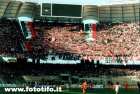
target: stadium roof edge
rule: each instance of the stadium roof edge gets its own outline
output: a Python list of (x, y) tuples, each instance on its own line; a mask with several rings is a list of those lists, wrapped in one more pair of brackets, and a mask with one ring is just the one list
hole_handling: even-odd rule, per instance
[(95, 4), (93, 1), (87, 0), (86, 1), (86, 2), (82, 0), (76, 1), (78, 0), (74, 1), (74, 0), (69, 1), (65, 0), (66, 1), (62, 0), (11, 0), (14, 1), (29, 2), (36, 3), (37, 4), (46, 3), (61, 4), (77, 5), (91, 5), (102, 6), (111, 5), (115, 5), (130, 4), (140, 4), (139, 0), (133, 0), (131, 3), (130, 0), (124, 0), (121, 2), (117, 2), (117, 0), (113, 0), (109, 1), (111, 0), (106, 0), (107, 1), (106, 3), (105, 0), (102, 0), (105, 1), (103, 3), (102, 4), (100, 0), (100, 4), (98, 1), (95, 1)]

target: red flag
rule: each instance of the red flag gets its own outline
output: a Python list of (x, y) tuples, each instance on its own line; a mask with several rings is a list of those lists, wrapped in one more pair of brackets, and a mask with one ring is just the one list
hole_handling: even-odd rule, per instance
[(36, 38), (37, 34), (36, 30), (35, 30), (32, 22), (28, 22), (27, 24), (30, 31), (32, 35), (32, 39)]
[(92, 34), (94, 39), (96, 39), (96, 24), (92, 24)]
[(30, 42), (26, 42), (25, 45), (26, 48), (29, 52), (32, 51), (32, 46)]

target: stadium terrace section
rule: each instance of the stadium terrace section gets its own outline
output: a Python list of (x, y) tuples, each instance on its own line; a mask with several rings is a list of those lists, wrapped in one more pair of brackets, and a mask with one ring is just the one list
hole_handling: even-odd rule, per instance
[[(139, 56), (140, 42), (139, 38), (140, 36), (139, 31), (140, 33), (139, 19), (140, 17), (139, 12), (140, 8), (139, 3), (133, 4), (106, 5), (101, 6), (89, 5), (83, 5), (82, 7), (79, 5), (55, 4), (51, 3), (44, 3), (40, 4), (40, 5), (36, 3), (5, 0), (0, 0), (0, 17), (2, 21), (4, 19), (11, 22), (5, 27), (11, 28), (7, 30), (13, 33), (7, 35), (10, 36), (16, 32), (16, 37), (13, 38), (16, 40), (10, 40), (12, 45), (11, 48), (6, 44), (6, 49), (2, 45), (1, 48), (2, 53), (1, 57), (7, 61), (7, 58), (5, 58), (5, 55), (10, 53), (10, 52), (14, 53), (15, 57), (20, 58), (25, 57), (28, 62), (35, 62), (50, 63), (54, 62), (57, 63), (59, 58), (61, 62), (71, 62), (74, 64), (80, 63), (82, 59), (87, 59), (91, 61), (94, 60), (98, 61), (99, 59), (103, 64), (107, 62), (113, 63), (118, 62), (124, 63), (128, 62), (131, 64), (139, 62), (140, 57)], [(69, 9), (70, 13), (63, 14), (60, 7), (64, 7)], [(91, 29), (97, 30), (96, 35), (95, 33), (93, 37), (85, 31), (92, 31)], [(68, 15), (73, 14), (69, 6), (76, 8), (74, 12), (79, 13), (75, 15)], [(96, 23), (94, 28), (92, 28), (93, 24), (88, 22), (89, 20), (95, 21)], [(1, 23), (1, 28), (4, 28), (4, 23)], [(10, 49), (7, 53), (4, 53), (7, 48)], [(5, 33), (7, 28), (5, 28), (4, 31)], [(60, 11), (62, 13), (56, 13)], [(17, 59), (13, 58), (11, 59), (15, 60)], [(68, 61), (72, 59), (74, 61)], [(62, 54), (67, 54), (66, 56)], [(83, 22), (88, 21), (85, 23)]]
[[(139, 23), (124, 23), (120, 24), (111, 24), (109, 25), (103, 24), (96, 27), (101, 27), (103, 28), (98, 28), (97, 34), (97, 38), (92, 43), (88, 43), (85, 39), (86, 35), (86, 33), (78, 31), (70, 31), (75, 29), (72, 28), (77, 28), (78, 26), (73, 27), (69, 26), (54, 26), (56, 27), (48, 26), (44, 27), (44, 43), (43, 41), (44, 47), (44, 51), (45, 49), (48, 53), (48, 50), (50, 50), (53, 52), (50, 54), (54, 53), (54, 62), (55, 60), (55, 53), (71, 53), (78, 55), (82, 58), (87, 58), (95, 60), (103, 60), (102, 62), (106, 63), (105, 62), (105, 58), (108, 57), (113, 57), (111, 62), (113, 63), (115, 63), (115, 61), (113, 62), (112, 61), (116, 59), (117, 58), (121, 58), (127, 61), (132, 60), (130, 62), (139, 60), (139, 53), (140, 55), (139, 49), (140, 39), (139, 41), (140, 33), (139, 35), (140, 31)], [(56, 61), (57, 59), (57, 54), (56, 55)], [(72, 56), (71, 59), (73, 58)]]

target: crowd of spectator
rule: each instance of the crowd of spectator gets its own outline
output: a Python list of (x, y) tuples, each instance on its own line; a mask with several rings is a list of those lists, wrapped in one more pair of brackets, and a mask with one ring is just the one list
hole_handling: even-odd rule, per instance
[(6, 55), (12, 53), (14, 55), (16, 51), (21, 50), (17, 47), (20, 45), (18, 45), (20, 40), (19, 36), (20, 37), (19, 33), (21, 32), (18, 32), (18, 29), (16, 25), (16, 21), (15, 20), (1, 19), (0, 20), (0, 54), (2, 54)]
[[(67, 24), (61, 25), (57, 24), (49, 26), (49, 25), (39, 28), (38, 33), (37, 31), (38, 36), (37, 38), (32, 40), (28, 40), (32, 46), (32, 51), (29, 55), (34, 54), (38, 57), (43, 55), (47, 55), (50, 51), (52, 55), (53, 53), (61, 59), (75, 60), (82, 58), (82, 59), (97, 60), (103, 59), (105, 57), (112, 57), (117, 58), (118, 56), (123, 57), (128, 57), (128, 59), (139, 59), (140, 49), (140, 26), (139, 22), (135, 23), (130, 23), (112, 24), (106, 25), (108, 24), (100, 24), (100, 26), (97, 25), (97, 36), (95, 40), (89, 43), (86, 40), (86, 34), (81, 25), (75, 25)], [(0, 49), (0, 53), (3, 54), (11, 52), (15, 52), (21, 49), (18, 49), (19, 45), (19, 34), (16, 27), (18, 27), (10, 20), (0, 20), (0, 41), (1, 39), (0, 45), (1, 43)], [(69, 55), (65, 54), (67, 53), (71, 53)], [(55, 57), (51, 58), (55, 60)], [(60, 54), (58, 56), (57, 52), (58, 53)]]
[(130, 59), (134, 58), (139, 57), (140, 51), (140, 24), (138, 23), (123, 23), (121, 24), (117, 24), (110, 26), (104, 26), (104, 28), (98, 29), (97, 34), (97, 38), (91, 43), (87, 43), (85, 39), (86, 34), (81, 30), (77, 32), (78, 31), (70, 31), (67, 27), (63, 26), (52, 27), (51, 29), (44, 29), (44, 46), (46, 50), (52, 50), (52, 52), (63, 52), (61, 53), (68, 52), (73, 53), (81, 55), (81, 57), (87, 57), (92, 59), (99, 60), (102, 58), (109, 56), (115, 57), (118, 56), (126, 56)]

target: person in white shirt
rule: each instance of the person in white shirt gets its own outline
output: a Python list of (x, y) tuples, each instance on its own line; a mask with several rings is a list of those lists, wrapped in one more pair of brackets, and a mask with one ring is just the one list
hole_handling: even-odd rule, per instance
[(119, 82), (116, 82), (115, 86), (114, 84), (113, 87), (115, 89), (115, 93), (118, 94), (119, 94), (119, 90), (120, 86)]

